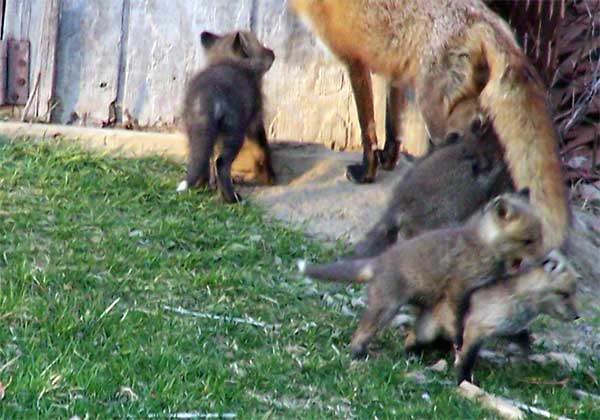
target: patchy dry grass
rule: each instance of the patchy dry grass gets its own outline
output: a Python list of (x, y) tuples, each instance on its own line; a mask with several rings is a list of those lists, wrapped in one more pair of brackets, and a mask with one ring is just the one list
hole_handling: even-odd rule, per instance
[[(341, 307), (351, 308), (357, 291), (306, 282), (294, 272), (296, 258), (328, 259), (333, 252), (305, 238), (303, 234), (265, 221), (261, 212), (248, 203), (238, 206), (224, 206), (209, 192), (174, 194), (174, 188), (183, 168), (160, 159), (126, 160), (91, 154), (66, 145), (2, 140), (0, 144), (0, 392), (1, 418), (66, 418), (73, 416), (96, 418), (146, 418), (153, 414), (186, 412), (235, 414), (240, 418), (472, 418), (494, 416), (456, 394), (453, 375), (424, 370), (417, 382), (413, 373), (436, 360), (407, 359), (403, 352), (401, 332), (389, 328), (375, 344), (367, 362), (352, 362), (345, 349), (358, 320)], [(582, 367), (571, 373), (555, 364), (542, 368), (532, 364), (508, 364), (498, 367), (482, 360), (474, 372), (485, 390), (575, 418), (600, 418), (599, 402), (575, 398), (574, 389), (597, 393), (598, 360), (585, 360)], [(202, 314), (179, 313), (178, 308)], [(263, 325), (245, 322), (251, 319)]]

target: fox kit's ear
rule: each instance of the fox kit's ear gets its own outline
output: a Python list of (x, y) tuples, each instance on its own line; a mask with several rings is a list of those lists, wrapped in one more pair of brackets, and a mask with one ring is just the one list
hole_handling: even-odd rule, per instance
[(217, 35), (207, 31), (203, 31), (201, 34), (201, 43), (203, 47), (207, 50), (211, 48), (220, 37), (220, 36)]
[(529, 187), (526, 187), (521, 190), (520, 190), (518, 194), (523, 198), (524, 198), (528, 201), (530, 201), (530, 191)]
[(502, 197), (497, 197), (493, 203), (493, 209), (495, 213), (500, 219), (505, 220), (510, 220), (513, 215), (512, 207), (510, 203), (506, 199)]
[(247, 58), (249, 57), (248, 50), (248, 43), (244, 34), (240, 32), (237, 32), (234, 39), (233, 44), (233, 48), (234, 52), (243, 58)]

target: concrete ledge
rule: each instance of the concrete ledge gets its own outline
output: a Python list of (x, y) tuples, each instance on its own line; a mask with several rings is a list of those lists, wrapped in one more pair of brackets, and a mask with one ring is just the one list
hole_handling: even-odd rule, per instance
[(68, 140), (72, 140), (84, 147), (94, 150), (103, 151), (125, 157), (162, 156), (178, 161), (182, 161), (186, 158), (187, 146), (185, 136), (181, 133), (144, 132), (118, 129), (107, 129), (46, 124), (39, 124), (8, 122), (0, 122), (0, 135), (12, 137), (31, 137), (39, 139), (51, 139), (59, 137), (63, 137)]

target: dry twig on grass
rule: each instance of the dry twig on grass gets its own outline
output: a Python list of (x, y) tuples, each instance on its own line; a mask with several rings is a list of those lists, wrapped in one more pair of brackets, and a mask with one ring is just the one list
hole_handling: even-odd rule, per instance
[(521, 419), (525, 416), (524, 411), (533, 414), (546, 418), (557, 420), (573, 420), (571, 418), (553, 414), (546, 410), (531, 406), (518, 401), (499, 397), (488, 393), (475, 385), (467, 381), (463, 381), (459, 386), (459, 392), (468, 399), (479, 402), (484, 407), (494, 410), (504, 418), (511, 419)]
[(181, 315), (185, 315), (200, 318), (228, 322), (238, 324), (246, 324), (255, 326), (261, 328), (272, 329), (274, 330), (279, 328), (279, 325), (273, 325), (258, 321), (250, 317), (242, 317), (244, 318), (218, 315), (200, 312), (196, 312), (179, 307), (175, 308), (165, 305), (163, 307), (165, 310), (177, 313)]

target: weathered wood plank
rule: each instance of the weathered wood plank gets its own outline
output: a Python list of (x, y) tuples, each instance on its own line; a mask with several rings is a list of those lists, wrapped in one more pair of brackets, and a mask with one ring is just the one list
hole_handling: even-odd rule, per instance
[(0, 0), (0, 39), (2, 39), (3, 30), (4, 22), (4, 10), (5, 0)]
[(17, 40), (8, 38), (8, 64), (7, 93), (7, 103), (17, 105), (25, 105), (28, 99), (29, 93), (29, 83), (30, 53), (30, 43), (26, 40)]
[(230, 0), (226, 1), (202, 0), (193, 1), (183, 0), (166, 1), (130, 0), (127, 42), (123, 53), (126, 61), (122, 97), (122, 110), (126, 110), (144, 126), (160, 127), (164, 124), (175, 124), (179, 114), (185, 83), (204, 61), (198, 36), (203, 29), (223, 33), (239, 28), (249, 29), (252, 13), (252, 1), (244, 0)]
[(7, 94), (7, 89), (8, 63), (8, 45), (6, 40), (0, 40), (0, 106), (6, 104)]
[[(55, 63), (59, 24), (59, 0), (46, 0), (45, 3), (41, 29), (37, 37), (32, 40), (38, 46), (37, 50), (39, 55), (35, 61), (36, 67), (31, 69), (32, 74), (38, 85), (30, 107), (23, 119), (47, 122), (49, 122), (52, 108), (55, 78)], [(36, 81), (39, 77), (39, 83)]]
[(51, 119), (66, 123), (75, 113), (81, 123), (99, 125), (108, 120), (117, 97), (123, 6), (123, 0), (105, 0), (101, 2), (81, 0), (62, 0), (60, 11), (60, 27), (56, 57), (56, 71), (55, 96), (59, 103)]
[[(30, 64), (29, 62), (30, 69), (38, 67), (39, 51), (39, 44), (37, 41), (42, 24), (42, 20), (45, 0), (6, 0), (3, 33), (3, 39), (7, 39), (11, 38), (19, 40), (30, 40)], [(29, 86), (35, 85), (35, 75), (30, 70), (29, 77)]]

